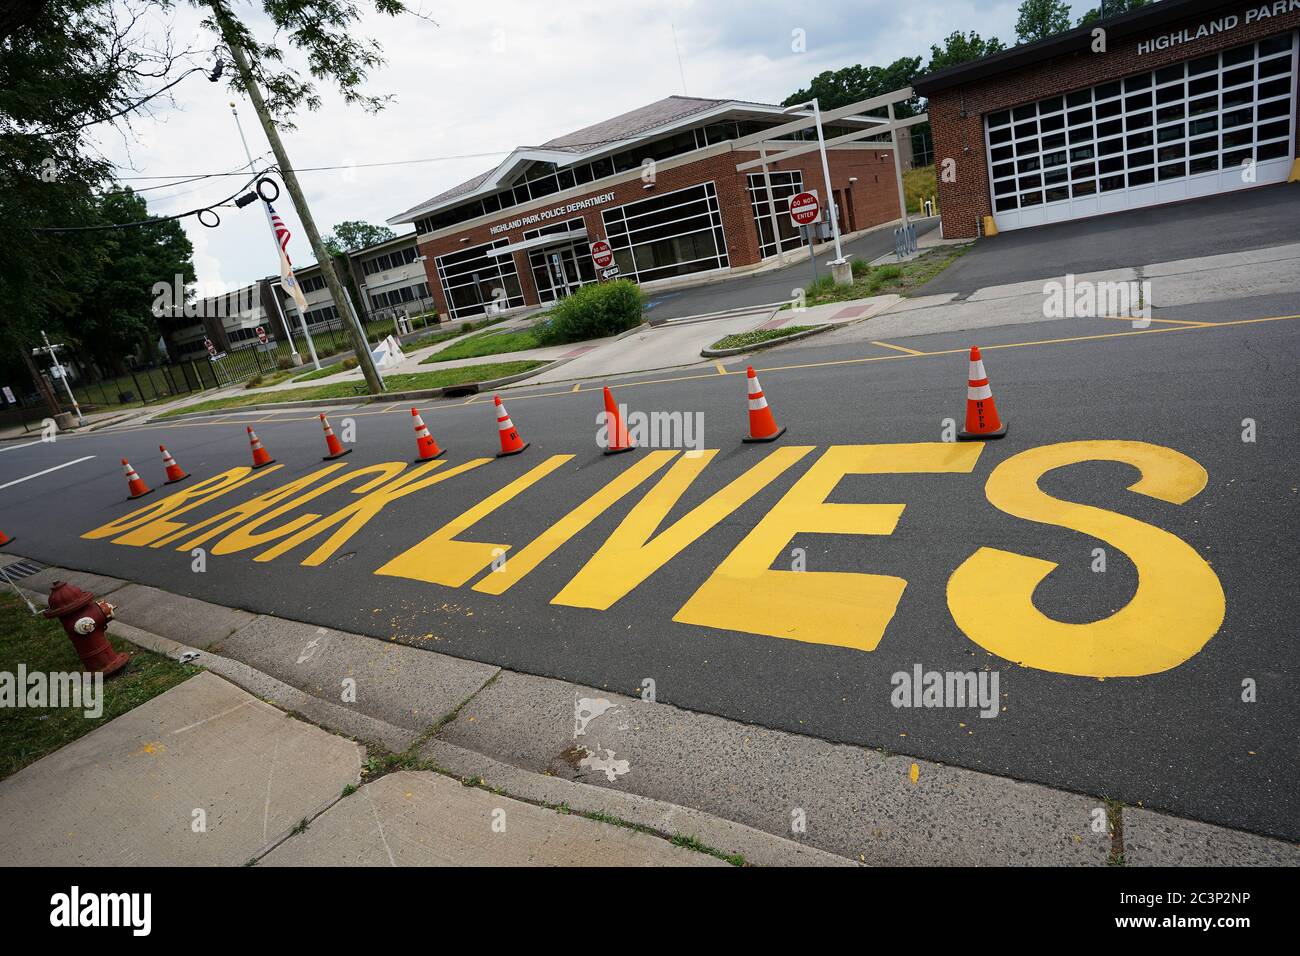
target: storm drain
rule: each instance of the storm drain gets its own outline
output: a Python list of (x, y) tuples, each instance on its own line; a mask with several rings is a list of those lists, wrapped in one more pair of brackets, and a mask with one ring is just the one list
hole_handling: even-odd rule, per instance
[(45, 569), (45, 566), (30, 560), (23, 560), (0, 568), (0, 575), (11, 581), (21, 580)]

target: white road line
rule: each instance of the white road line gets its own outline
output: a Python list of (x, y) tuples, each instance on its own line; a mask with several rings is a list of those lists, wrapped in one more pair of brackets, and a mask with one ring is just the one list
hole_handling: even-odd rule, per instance
[(11, 450), (15, 450), (45, 443), (39, 439), (38, 441), (31, 442), (19, 445), (11, 445), (0, 449), (0, 452)]
[(9, 482), (0, 486), (0, 491), (12, 486), (85, 461), (95, 458), (97, 456), (89, 455), (65, 463)]

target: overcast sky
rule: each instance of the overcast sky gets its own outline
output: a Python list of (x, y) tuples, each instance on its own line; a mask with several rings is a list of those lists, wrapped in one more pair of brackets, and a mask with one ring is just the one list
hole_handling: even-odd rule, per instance
[[(310, 206), (323, 234), (341, 220), (359, 219), (377, 223), (495, 165), (515, 145), (531, 145), (673, 94), (778, 102), (820, 72), (857, 63), (886, 64), (901, 56), (928, 55), (929, 46), (957, 28), (1014, 41), (1014, 0), (913, 0), (903, 4), (881, 0), (556, 0), (408, 0), (434, 21), (368, 14), (356, 30), (380, 42), (388, 64), (372, 74), (367, 90), (394, 94), (395, 100), (378, 115), (345, 105), (322, 86), (323, 107), (297, 116), (298, 129), (283, 138), (297, 168), (494, 153), (498, 155), (395, 166), (301, 173)], [(127, 177), (180, 176), (234, 170), (246, 162), (231, 115), (229, 89), (196, 73), (175, 88), (175, 104), (137, 122), (135, 139), (105, 135), (99, 147), (116, 163), (123, 181), (139, 188), (166, 181)], [(199, 281), (237, 286), (279, 270), (264, 218), (255, 207), (223, 210), (221, 227), (209, 230), (186, 218)], [(242, 182), (228, 177), (144, 192), (154, 213), (180, 212), (226, 196)], [(216, 41), (199, 30), (200, 14), (183, 2), (166, 20), (177, 41), (211, 49)], [(313, 261), (296, 213), (285, 195), (276, 207), (294, 232), (289, 251), (296, 265)], [(234, 9), (264, 42), (272, 35), (259, 3), (233, 0)], [(238, 102), (240, 115), (254, 155), (270, 150), (248, 102)], [(806, 53), (791, 52), (795, 29), (806, 32)], [(674, 50), (674, 27), (681, 54), (681, 71)]]

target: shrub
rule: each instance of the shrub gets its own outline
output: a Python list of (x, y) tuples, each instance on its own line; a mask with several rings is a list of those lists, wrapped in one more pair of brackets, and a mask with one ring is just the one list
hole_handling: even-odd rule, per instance
[(473, 323), (468, 321), (462, 323), (460, 329), (461, 333), (468, 333), (472, 331), (475, 327)]
[(358, 359), (353, 356), (344, 359), (341, 363), (343, 370), (351, 370), (357, 368), (359, 364)]
[(571, 295), (559, 301), (543, 320), (534, 327), (541, 344), (558, 344), (608, 336), (620, 333), (641, 323), (644, 299), (641, 289), (636, 283), (625, 279), (586, 285)]
[(263, 378), (261, 374), (256, 374), (248, 379), (245, 385), (246, 389), (256, 388), (263, 384)]
[(931, 198), (937, 199), (936, 168), (932, 165), (925, 167), (917, 167), (904, 173), (904, 183), (905, 201), (910, 212), (921, 212), (924, 200)]
[(288, 371), (294, 368), (292, 360), (289, 356), (281, 356), (277, 362), (277, 367), (282, 370)]

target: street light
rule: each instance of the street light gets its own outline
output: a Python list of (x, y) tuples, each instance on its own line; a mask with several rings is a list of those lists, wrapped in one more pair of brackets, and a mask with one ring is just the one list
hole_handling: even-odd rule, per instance
[(824, 180), (828, 195), (826, 199), (830, 206), (832, 227), (835, 247), (836, 258), (831, 265), (843, 265), (846, 260), (842, 254), (837, 207), (834, 201), (828, 162), (823, 132), (818, 98), (814, 98), (806, 102), (793, 105), (783, 110), (784, 115), (811, 107), (813, 111)]

